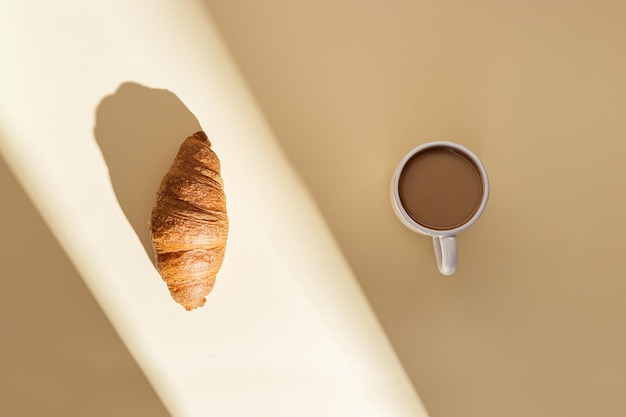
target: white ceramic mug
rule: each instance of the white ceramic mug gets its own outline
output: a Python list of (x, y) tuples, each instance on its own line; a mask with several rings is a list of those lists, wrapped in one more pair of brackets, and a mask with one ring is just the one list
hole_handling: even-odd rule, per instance
[[(395, 170), (391, 184), (391, 199), (394, 212), (404, 225), (416, 232), (432, 237), (437, 264), (440, 272), (445, 275), (450, 275), (455, 272), (457, 265), (457, 254), (456, 235), (473, 225), (484, 211), (489, 195), (489, 183), (486, 171), (480, 159), (468, 149), (461, 145), (451, 142), (438, 141), (423, 144), (413, 149), (404, 157)], [(442, 163), (444, 159), (439, 161), (431, 158), (429, 162), (421, 162), (420, 158), (425, 161), (427, 151), (441, 153), (441, 157), (451, 161), (445, 163), (462, 164), (468, 163), (468, 169), (477, 177), (470, 180), (480, 186), (480, 191), (475, 191), (475, 201), (475, 205), (463, 220), (449, 226), (442, 224), (435, 227), (421, 221), (407, 209), (409, 200), (407, 196), (412, 190), (410, 185), (416, 185), (415, 194), (420, 192), (417, 182), (411, 183), (404, 179), (409, 169), (419, 178), (437, 174), (437, 178), (423, 179), (432, 182), (437, 186), (431, 187), (426, 198), (437, 200), (436, 204), (428, 210), (445, 212), (449, 207), (445, 207), (451, 201), (445, 193), (451, 194), (455, 188), (462, 190), (464, 184), (462, 180), (457, 184), (452, 183), (460, 176), (467, 176), (463, 170), (452, 174), (450, 169)], [(418, 172), (420, 164), (430, 163), (434, 169), (429, 170), (425, 168)], [(463, 162), (453, 162), (453, 158), (465, 158)], [(420, 196), (415, 196), (418, 202), (412, 205), (418, 204)], [(399, 188), (403, 186), (404, 194)], [(412, 211), (420, 211), (414, 207)], [(409, 163), (412, 168), (406, 168)], [(401, 194), (405, 195), (405, 202)], [(443, 194), (440, 199), (438, 194)]]

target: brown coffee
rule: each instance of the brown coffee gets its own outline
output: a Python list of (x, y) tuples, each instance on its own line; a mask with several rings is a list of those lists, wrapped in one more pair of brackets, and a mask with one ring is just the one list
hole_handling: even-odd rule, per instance
[(470, 220), (479, 209), (484, 191), (480, 171), (470, 158), (452, 148), (442, 146), (427, 149), (413, 156), (405, 165), (399, 179), (398, 191), (402, 205), (412, 219), (424, 227), (437, 230), (448, 230), (456, 228)]

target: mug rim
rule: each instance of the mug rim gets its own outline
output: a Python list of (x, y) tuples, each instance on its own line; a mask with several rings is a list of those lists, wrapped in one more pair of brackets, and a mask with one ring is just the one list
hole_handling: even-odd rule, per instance
[[(481, 160), (470, 150), (464, 146), (454, 142), (446, 141), (433, 141), (419, 145), (407, 153), (396, 167), (392, 180), (391, 194), (394, 212), (401, 221), (409, 228), (419, 233), (431, 236), (450, 236), (455, 235), (467, 229), (475, 223), (482, 214), (486, 206), (489, 196), (490, 191), (489, 182), (486, 170)], [(422, 151), (436, 147), (446, 147), (451, 148), (461, 153), (472, 161), (478, 170), (480, 174), (483, 187), (483, 191), (480, 204), (474, 214), (463, 224), (452, 229), (441, 230), (428, 228), (415, 221), (404, 208), (399, 195), (399, 180), (404, 167), (411, 158)]]

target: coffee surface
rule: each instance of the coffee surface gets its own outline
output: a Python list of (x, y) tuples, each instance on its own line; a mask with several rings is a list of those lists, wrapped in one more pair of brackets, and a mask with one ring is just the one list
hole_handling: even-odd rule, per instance
[(438, 230), (449, 230), (460, 226), (467, 222), (477, 211), (480, 205), (483, 193), (483, 187), (479, 170), (469, 158), (453, 149), (444, 147), (438, 147), (425, 150), (415, 155), (407, 162), (399, 179), (399, 195), (403, 206), (414, 221), (428, 228)]

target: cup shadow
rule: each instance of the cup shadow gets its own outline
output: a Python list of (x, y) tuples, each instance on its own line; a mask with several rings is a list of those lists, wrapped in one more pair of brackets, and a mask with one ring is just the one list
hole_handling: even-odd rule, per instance
[(154, 263), (154, 256), (148, 228), (148, 223), (158, 187), (163, 176), (167, 171), (184, 139), (201, 129), (199, 121), (175, 94), (165, 89), (150, 88), (133, 82), (125, 82), (112, 94), (104, 98), (97, 107), (94, 134), (109, 170), (110, 179), (119, 204), (142, 244), (148, 256)]

